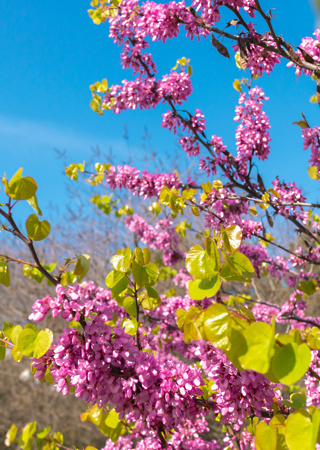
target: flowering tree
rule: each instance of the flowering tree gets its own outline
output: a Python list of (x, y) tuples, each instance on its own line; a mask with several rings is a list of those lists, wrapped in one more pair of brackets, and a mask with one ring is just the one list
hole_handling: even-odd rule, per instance
[[(263, 10), (258, 0), (195, 0), (187, 7), (184, 1), (161, 4), (148, 1), (141, 5), (137, 0), (93, 0), (89, 15), (96, 24), (108, 22), (110, 37), (120, 46), (123, 69), (132, 69), (135, 79), (108, 87), (107, 79), (92, 85), (92, 109), (101, 115), (108, 110), (119, 113), (128, 109), (150, 109), (163, 102), (169, 108), (162, 118), (162, 127), (181, 133), (180, 144), (189, 157), (199, 158), (199, 176), (206, 175), (208, 180), (202, 184), (192, 179), (181, 180), (178, 172), (154, 174), (131, 167), (97, 163), (88, 181), (94, 185), (103, 183), (112, 191), (126, 190), (151, 204), (150, 209), (157, 219), (154, 226), (126, 205), (120, 207), (110, 196), (96, 196), (91, 200), (106, 214), (114, 213), (145, 247), (119, 249), (111, 259), (112, 271), (106, 275), (106, 289), (82, 280), (89, 270), (90, 256), (81, 254), (58, 269), (39, 260), (34, 242), (45, 239), (50, 231), (49, 222), (38, 219), (41, 214), (36, 198), (37, 183), (30, 177), (22, 177), (22, 168), (9, 180), (3, 178), (7, 199), (0, 212), (9, 225), (2, 226), (27, 245), (33, 261), (22, 261), (3, 254), (0, 261), (0, 283), (10, 285), (9, 265), (13, 262), (23, 263), (25, 276), (47, 280), (56, 287), (56, 295), (37, 300), (28, 319), (40, 323), (47, 315), (60, 316), (70, 325), (55, 339), (49, 329), (39, 330), (33, 323), (23, 326), (5, 323), (1, 335), (1, 359), (8, 348), (17, 362), (24, 356), (31, 358), (31, 370), (36, 379), (53, 384), (59, 393), (81, 397), (90, 407), (80, 418), (94, 423), (108, 439), (103, 450), (120, 449), (262, 449), (300, 450), (320, 448), (319, 430), (320, 422), (320, 317), (307, 317), (308, 298), (318, 290), (319, 277), (320, 219), (313, 211), (320, 205), (308, 202), (294, 182), (283, 182), (276, 178), (268, 187), (256, 169), (257, 160), (266, 160), (270, 152), (269, 120), (262, 108), (269, 97), (255, 83), (264, 73), (271, 74), (273, 67), (284, 59), (295, 68), (295, 76), (312, 76), (318, 82), (320, 75), (320, 29), (295, 46), (274, 32), (272, 13)], [(235, 80), (234, 87), (240, 93), (236, 110), (236, 154), (230, 153), (219, 136), (208, 134), (204, 114), (198, 109), (189, 113), (185, 104), (192, 91), (192, 70), (188, 59), (181, 58), (169, 74), (158, 76), (156, 64), (147, 49), (152, 41), (174, 39), (182, 30), (191, 39), (209, 39), (222, 56), (229, 57), (228, 42), (232, 44), (238, 67), (246, 71), (247, 79)], [(52, 434), (49, 429), (37, 431), (35, 422), (30, 422), (21, 432), (13, 425), (7, 435), (6, 446), (17, 441), (21, 449), (31, 449), (35, 438), (39, 449), (66, 449), (61, 434)], [(309, 176), (315, 180), (320, 180), (320, 127), (312, 128), (304, 116), (297, 124), (302, 128), (303, 150), (311, 149)], [(255, 281), (264, 277), (274, 278), (289, 286), (291, 294), (279, 305), (258, 292)], [(282, 218), (297, 231), (300, 242), (293, 248), (275, 240), (269, 229)], [(37, 213), (28, 216), (25, 233), (19, 229), (11, 213), (15, 204), (26, 199)], [(224, 444), (203, 439), (211, 417), (218, 421), (225, 433)], [(165, 277), (184, 290), (184, 295), (177, 295), (174, 289), (162, 293), (161, 282)], [(74, 180), (85, 170), (84, 164), (70, 164), (65, 173)], [(180, 241), (187, 236), (199, 241), (184, 254)], [(226, 9), (233, 15), (227, 27), (219, 27), (220, 15)], [(193, 224), (178, 221), (182, 214), (193, 213)], [(150, 250), (161, 252), (161, 259), (156, 261)], [(259, 19), (259, 32), (251, 19)]]

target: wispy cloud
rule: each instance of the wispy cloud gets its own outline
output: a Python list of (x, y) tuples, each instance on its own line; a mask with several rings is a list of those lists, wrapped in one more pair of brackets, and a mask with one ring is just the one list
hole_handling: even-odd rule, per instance
[(66, 149), (71, 153), (88, 152), (92, 146), (98, 145), (106, 151), (111, 147), (119, 154), (125, 155), (126, 149), (125, 142), (121, 139), (110, 139), (100, 138), (76, 131), (75, 130), (52, 123), (36, 121), (32, 121), (14, 117), (5, 116), (0, 114), (0, 151), (11, 150), (15, 150), (18, 152), (24, 149), (28, 150), (29, 156), (35, 156), (42, 153), (46, 150), (52, 151), (53, 148)]

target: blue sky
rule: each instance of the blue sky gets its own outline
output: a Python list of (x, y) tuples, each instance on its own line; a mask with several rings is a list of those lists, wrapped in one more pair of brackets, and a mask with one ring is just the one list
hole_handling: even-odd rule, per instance
[[(90, 157), (90, 148), (98, 145), (107, 154), (112, 147), (115, 164), (123, 162), (130, 157), (137, 161), (145, 126), (152, 136), (150, 145), (162, 158), (166, 152), (173, 156), (176, 150), (175, 139), (168, 131), (160, 128), (161, 115), (166, 109), (162, 106), (153, 111), (130, 111), (120, 115), (114, 115), (110, 112), (101, 117), (91, 111), (89, 105), (91, 97), (89, 85), (106, 77), (110, 83), (120, 83), (122, 79), (131, 77), (131, 73), (122, 71), (120, 63), (120, 50), (108, 37), (107, 25), (95, 26), (86, 12), (90, 4), (87, 0), (46, 2), (35, 0), (31, 3), (20, 2), (14, 6), (9, 2), (3, 2), (0, 20), (1, 56), (0, 84), (0, 139), (1, 173), (6, 172), (9, 178), (20, 166), (24, 167), (24, 174), (33, 176), (39, 184), (38, 196), (43, 212), (49, 214), (53, 206), (59, 206), (59, 212), (63, 213), (68, 197), (65, 190), (65, 178), (62, 174), (63, 166), (53, 149), (67, 150), (68, 162), (81, 162)], [(261, 172), (269, 182), (277, 175), (288, 181), (297, 181), (315, 199), (320, 198), (318, 184), (308, 179), (307, 172), (309, 154), (302, 151), (301, 130), (292, 124), (304, 112), (312, 126), (319, 124), (319, 107), (309, 103), (309, 98), (315, 91), (315, 83), (303, 77), (297, 80), (292, 69), (287, 69), (283, 61), (273, 75), (257, 81), (271, 98), (266, 107), (272, 127), (272, 153), (269, 161), (260, 166)], [(207, 117), (208, 133), (221, 135), (230, 150), (234, 152), (234, 108), (237, 101), (237, 94), (232, 87), (232, 81), (244, 75), (234, 66), (233, 55), (230, 61), (220, 56), (207, 40), (190, 42), (180, 37), (163, 46), (160, 42), (153, 44), (151, 48), (159, 65), (159, 74), (168, 72), (178, 58), (185, 56), (191, 58), (194, 74), (192, 78), (195, 91), (189, 102), (189, 109), (200, 108)], [(284, 1), (269, 0), (260, 2), (265, 9), (276, 7), (275, 30), (289, 41), (298, 45), (304, 35), (311, 35), (316, 25), (315, 15), (309, 3), (296, 0)], [(128, 127), (129, 140), (122, 139), (124, 123)]]

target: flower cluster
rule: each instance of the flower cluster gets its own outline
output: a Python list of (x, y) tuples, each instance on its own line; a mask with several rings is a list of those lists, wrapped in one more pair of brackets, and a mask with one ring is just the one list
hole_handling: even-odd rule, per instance
[(320, 127), (315, 127), (313, 128), (306, 128), (302, 130), (303, 144), (303, 150), (307, 150), (310, 146), (311, 152), (311, 156), (309, 160), (310, 163), (318, 169), (318, 173), (320, 170)]
[(210, 343), (201, 342), (195, 353), (200, 358), (200, 365), (206, 373), (208, 378), (214, 382), (210, 389), (215, 392), (213, 396), (215, 404), (215, 411), (222, 416), (221, 421), (224, 424), (230, 421), (234, 423), (234, 429), (239, 430), (246, 417), (246, 413), (255, 415), (261, 418), (261, 412), (264, 408), (268, 410), (272, 409), (274, 394), (273, 386), (263, 375), (247, 370), (241, 372), (233, 366), (222, 351), (214, 348)]
[(320, 394), (319, 381), (318, 377), (320, 376), (320, 366), (319, 351), (314, 350), (312, 353), (312, 357), (310, 367), (311, 371), (306, 374), (305, 380), (306, 390), (307, 402), (307, 406), (315, 405), (316, 406), (320, 405)]
[[(197, 402), (197, 397), (202, 395), (201, 387), (204, 383), (199, 369), (180, 362), (170, 360), (160, 363), (151, 353), (139, 351), (135, 344), (135, 338), (125, 333), (124, 329), (119, 326), (111, 327), (108, 323), (112, 318), (113, 306), (102, 300), (98, 289), (98, 298), (87, 296), (86, 283), (83, 287), (64, 289), (58, 285), (56, 303), (49, 306), (51, 311), (55, 311), (57, 305), (62, 316), (68, 321), (79, 313), (84, 315), (85, 321), (82, 331), (73, 328), (64, 330), (53, 346), (43, 357), (33, 360), (32, 366), (36, 369), (35, 378), (42, 379), (48, 366), (57, 391), (67, 395), (74, 386), (75, 397), (80, 397), (86, 402), (96, 403), (100, 408), (110, 402), (115, 405), (120, 419), (129, 413), (133, 413), (136, 420), (142, 419), (148, 428), (161, 429), (168, 432), (176, 428), (185, 420), (194, 421), (203, 411)], [(41, 303), (47, 304), (47, 297), (42, 303), (39, 299), (33, 307), (38, 312)], [(84, 291), (84, 298), (80, 295)]]
[(238, 165), (238, 172), (241, 178), (245, 177), (248, 171), (247, 164), (255, 155), (261, 160), (266, 160), (270, 152), (269, 142), (271, 141), (268, 130), (270, 127), (268, 118), (262, 110), (263, 102), (269, 100), (265, 95), (261, 88), (256, 87), (249, 90), (248, 96), (244, 93), (240, 94), (239, 104), (236, 108), (236, 116), (234, 120), (241, 122), (236, 131), (236, 135), (237, 155), (235, 159)]
[[(220, 446), (214, 439), (209, 442), (202, 439), (199, 434), (209, 431), (207, 423), (203, 418), (199, 418), (193, 423), (186, 421), (178, 427), (178, 429), (166, 443), (166, 449), (169, 450), (179, 449), (184, 450), (221, 450)], [(135, 448), (137, 450), (162, 450), (163, 447), (159, 441), (158, 437), (153, 430), (145, 430), (141, 421), (135, 422), (135, 427), (131, 434), (124, 437), (120, 437), (115, 445), (109, 438), (102, 450), (132, 450), (135, 441), (137, 441)]]
[(118, 165), (117, 167), (111, 166), (105, 180), (107, 185), (112, 189), (128, 189), (133, 195), (137, 195), (146, 198), (159, 197), (162, 188), (166, 186), (169, 188), (178, 188), (182, 185), (178, 179), (176, 174), (172, 173), (166, 174), (152, 174), (147, 171), (140, 172), (138, 169), (126, 165), (122, 166)]
[[(320, 38), (320, 29), (316, 29), (314, 33), (313, 33), (316, 38), (308, 37), (303, 38), (301, 43), (299, 47), (306, 51), (308, 55), (312, 57), (316, 63), (320, 63), (320, 52), (319, 48)], [(288, 67), (295, 66), (295, 72), (297, 76), (301, 76), (302, 73), (311, 76), (312, 71), (307, 69), (302, 68), (290, 61), (287, 65)], [(303, 59), (304, 59), (302, 54), (299, 48), (296, 53)]]
[(177, 133), (177, 128), (182, 127), (183, 132), (187, 127), (188, 131), (192, 131), (193, 135), (189, 136), (184, 136), (180, 138), (179, 143), (188, 156), (198, 156), (200, 152), (200, 145), (197, 139), (196, 134), (203, 134), (204, 130), (206, 129), (205, 118), (202, 112), (197, 108), (195, 114), (188, 119), (183, 120), (171, 111), (163, 114), (162, 127), (167, 128), (175, 134)]

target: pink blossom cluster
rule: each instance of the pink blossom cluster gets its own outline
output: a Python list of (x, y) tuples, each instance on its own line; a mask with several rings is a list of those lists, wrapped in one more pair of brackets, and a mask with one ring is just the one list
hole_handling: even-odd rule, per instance
[[(271, 198), (272, 202), (280, 204), (277, 208), (278, 212), (286, 218), (293, 214), (297, 219), (298, 217), (305, 226), (308, 221), (308, 213), (305, 212), (303, 206), (295, 206), (294, 203), (302, 203), (306, 202), (306, 198), (302, 194), (302, 190), (296, 186), (294, 182), (290, 183), (280, 182), (278, 178), (272, 181), (273, 189), (277, 194), (271, 193)], [(280, 205), (282, 203), (289, 204), (287, 205)], [(302, 212), (300, 213), (297, 212), (297, 209)]]
[[(275, 65), (280, 63), (281, 58), (278, 54), (260, 47), (260, 46), (250, 43), (246, 50), (246, 64), (247, 62), (246, 68), (250, 69), (252, 75), (254, 76), (258, 75), (262, 76), (264, 72), (268, 75), (272, 72)], [(264, 43), (272, 47), (276, 48), (276, 44), (274, 41), (272, 36), (265, 34), (263, 38), (262, 37)], [(252, 24), (248, 24), (252, 26), (249, 26), (250, 34), (249, 32), (248, 37), (252, 36), (256, 38), (257, 34), (255, 31)], [(233, 45), (234, 51), (239, 51), (239, 44)]]
[(280, 307), (277, 305), (267, 305), (263, 303), (257, 302), (251, 310), (256, 320), (256, 321), (260, 321), (271, 324), (273, 318), (277, 317), (278, 316)]
[[(307, 303), (304, 299), (304, 293), (296, 289), (289, 297), (281, 307), (281, 309), (278, 315), (277, 321), (284, 323), (294, 315), (301, 318), (305, 318), (305, 311), (307, 307)], [(292, 326), (294, 328), (301, 328), (301, 323), (293, 321)]]
[(195, 353), (200, 358), (200, 365), (203, 369), (207, 377), (214, 382), (210, 389), (214, 392), (211, 399), (216, 403), (215, 412), (220, 413), (222, 417), (220, 421), (224, 424), (229, 421), (235, 424), (233, 426), (236, 431), (239, 431), (241, 426), (244, 422), (247, 414), (253, 414), (260, 418), (262, 409), (268, 410), (272, 410), (273, 400), (275, 394), (273, 389), (275, 385), (271, 384), (264, 376), (253, 371), (246, 370), (241, 372), (233, 366), (231, 362), (226, 357), (222, 350), (216, 349), (209, 343), (201, 341)]
[(187, 286), (187, 282), (192, 279), (191, 275), (186, 271), (185, 267), (183, 267), (179, 269), (177, 274), (174, 276), (172, 280), (175, 285), (178, 286), (185, 287)]
[(138, 106), (141, 109), (147, 109), (154, 108), (163, 98), (163, 102), (167, 98), (175, 104), (180, 105), (192, 94), (192, 87), (189, 75), (183, 71), (179, 73), (174, 70), (168, 75), (163, 76), (162, 80), (157, 82), (153, 77), (142, 78), (138, 77), (133, 81), (123, 80), (122, 85), (113, 85), (108, 93), (106, 93), (104, 101), (105, 105), (113, 111), (118, 114), (122, 111), (129, 109), (135, 110)]
[(249, 90), (249, 94), (241, 93), (239, 99), (239, 106), (236, 107), (236, 114), (235, 121), (241, 121), (240, 125), (237, 127), (236, 134), (237, 155), (235, 159), (238, 165), (238, 173), (242, 180), (247, 175), (248, 171), (247, 163), (256, 155), (260, 160), (266, 160), (270, 152), (270, 148), (269, 144), (271, 140), (268, 130), (272, 127), (270, 127), (268, 118), (262, 109), (263, 101), (270, 100), (265, 95), (261, 88), (256, 87)]
[(98, 287), (92, 281), (79, 284), (67, 289), (58, 284), (56, 290), (56, 298), (48, 295), (41, 299), (38, 299), (31, 308), (35, 311), (28, 316), (29, 320), (36, 321), (42, 321), (51, 312), (54, 319), (60, 315), (65, 320), (70, 321), (75, 320), (79, 322), (82, 315), (85, 318), (90, 316), (92, 309), (104, 311), (106, 321), (112, 320), (114, 313), (121, 318), (123, 317), (123, 309), (119, 307), (116, 301), (112, 298), (109, 290)]
[(122, 166), (118, 165), (117, 167), (113, 166), (110, 167), (109, 172), (106, 176), (105, 180), (107, 185), (112, 189), (127, 189), (134, 195), (140, 196), (145, 198), (158, 197), (163, 187), (166, 186), (171, 189), (174, 188), (178, 189), (183, 184), (178, 179), (176, 173), (161, 174), (163, 173), (151, 174), (146, 170), (142, 172), (135, 168), (127, 165)]
[[(194, 421), (204, 411), (197, 403), (197, 397), (203, 395), (200, 387), (204, 384), (199, 368), (189, 366), (184, 363), (171, 360), (159, 362), (151, 353), (139, 351), (135, 344), (135, 337), (126, 334), (123, 328), (116, 326), (112, 327), (107, 323), (112, 317), (112, 309), (107, 302), (97, 301), (93, 298), (82, 300), (76, 288), (70, 288), (66, 291), (69, 299), (74, 291), (77, 299), (63, 302), (61, 316), (66, 309), (66, 321), (78, 314), (80, 305), (85, 304), (81, 312), (87, 317), (82, 331), (73, 328), (64, 330), (50, 350), (43, 357), (33, 360), (32, 365), (36, 370), (35, 377), (41, 379), (49, 367), (57, 391), (67, 395), (74, 386), (75, 397), (81, 397), (85, 402), (98, 403), (98, 408), (110, 402), (115, 405), (120, 419), (129, 413), (133, 413), (136, 420), (142, 419), (147, 428), (156, 429), (160, 428), (168, 432), (178, 427), (185, 420)], [(58, 286), (57, 295), (61, 297), (62, 287)], [(39, 302), (33, 307), (37, 311)]]
[[(166, 450), (174, 450), (178, 449), (183, 450), (221, 450), (220, 445), (213, 439), (209, 442), (205, 440), (199, 435), (209, 431), (207, 423), (202, 417), (193, 422), (187, 421), (178, 427), (178, 429), (167, 442), (166, 445)], [(135, 427), (131, 434), (118, 439), (117, 443), (113, 443), (110, 438), (107, 440), (106, 445), (100, 450), (131, 450), (136, 442), (135, 449), (138, 450), (162, 450), (163, 448), (154, 430), (146, 430), (143, 427), (142, 421), (135, 422)], [(130, 414), (128, 419), (130, 422)]]
[(188, 131), (193, 131), (194, 134), (190, 136), (182, 136), (179, 141), (179, 143), (184, 151), (190, 156), (198, 156), (200, 152), (200, 145), (196, 138), (195, 134), (202, 134), (206, 128), (205, 119), (204, 114), (198, 109), (196, 109), (195, 114), (187, 120), (181, 120), (176, 114), (171, 111), (169, 111), (163, 114), (162, 127), (167, 128), (176, 135), (178, 127), (182, 127), (183, 132), (187, 127)]
[[(252, 235), (259, 235), (263, 231), (263, 227), (261, 223), (246, 218), (242, 219), (238, 218), (234, 218), (234, 220), (229, 220), (225, 222), (226, 226), (233, 225), (239, 225), (242, 230), (242, 234), (243, 238), (251, 238)], [(222, 220), (217, 220), (217, 216), (215, 214), (208, 212), (204, 219), (204, 224), (206, 228), (214, 229), (219, 230), (222, 224)]]
[(150, 249), (155, 249), (163, 251), (163, 261), (166, 266), (171, 266), (184, 258), (178, 246), (178, 235), (173, 225), (173, 221), (169, 218), (165, 218), (156, 223), (154, 227), (148, 224), (142, 217), (135, 213), (133, 216), (126, 216), (125, 222), (128, 229), (133, 233), (135, 233), (142, 242), (150, 247)]
[(217, 23), (220, 22), (221, 17), (219, 9), (219, 3), (215, 0), (214, 1), (210, 0), (193, 0), (192, 5), (193, 8), (199, 13), (201, 13), (201, 19), (207, 24), (205, 25), (213, 26)]
[[(278, 255), (274, 257), (273, 256), (269, 256), (268, 251), (259, 244), (255, 246), (251, 244), (243, 243), (239, 250), (249, 258), (255, 270), (256, 276), (259, 277), (268, 269), (262, 264), (266, 262), (270, 274), (281, 281), (285, 280), (289, 286), (293, 287), (302, 280), (314, 279), (318, 281), (319, 277), (316, 273), (310, 272), (305, 272), (303, 268), (305, 265), (305, 261), (298, 257), (302, 254), (301, 247), (296, 250), (296, 255), (291, 255), (287, 260), (282, 256)], [(309, 261), (315, 261), (320, 257), (318, 256), (320, 249), (308, 255)], [(302, 266), (302, 270), (294, 272), (291, 268), (297, 267), (295, 266)]]
[(222, 138), (215, 135), (212, 135), (210, 142), (211, 147), (212, 145), (212, 150), (215, 154), (214, 158), (207, 156), (204, 158), (200, 158), (199, 170), (206, 172), (208, 178), (210, 174), (215, 175), (219, 166), (222, 168), (226, 177), (229, 175), (233, 175), (235, 170), (232, 165), (229, 153), (226, 146), (222, 143)]
[(303, 144), (303, 150), (307, 150), (310, 146), (311, 152), (311, 156), (309, 160), (312, 166), (318, 167), (317, 168), (319, 173), (320, 169), (320, 127), (315, 127), (313, 128), (306, 128), (302, 130)]
[(306, 388), (307, 406), (314, 405), (318, 407), (320, 404), (320, 390), (319, 381), (318, 377), (320, 376), (320, 355), (318, 350), (313, 350), (312, 353), (310, 368), (311, 370), (306, 373), (304, 380)]
[[(320, 29), (316, 29), (314, 33), (315, 39), (311, 37), (307, 37), (303, 38), (301, 43), (299, 47), (306, 51), (308, 55), (312, 57), (316, 63), (320, 63), (320, 51), (319, 47), (320, 41)], [(287, 64), (288, 67), (295, 66), (295, 72), (298, 77), (303, 73), (310, 76), (312, 75), (312, 71), (307, 69), (303, 69), (299, 66), (293, 63), (292, 61)], [(304, 59), (302, 54), (299, 49), (295, 52), (299, 55), (302, 60)]]
[(255, 319), (261, 321), (268, 323), (271, 323), (272, 319), (275, 318), (276, 322), (284, 324), (290, 322), (290, 327), (303, 330), (312, 326), (320, 326), (320, 319), (306, 316), (305, 312), (307, 308), (307, 303), (303, 292), (296, 288), (289, 297), (281, 306), (277, 305), (268, 304), (258, 301), (252, 309)]
[(246, 11), (250, 17), (254, 17), (255, 13), (255, 7), (254, 0), (212, 0), (193, 0), (192, 7), (199, 13), (201, 13), (201, 18), (205, 23), (206, 25), (213, 26), (217, 23), (220, 22), (221, 16), (219, 8), (224, 5), (229, 5), (238, 10), (243, 7), (244, 11)]

